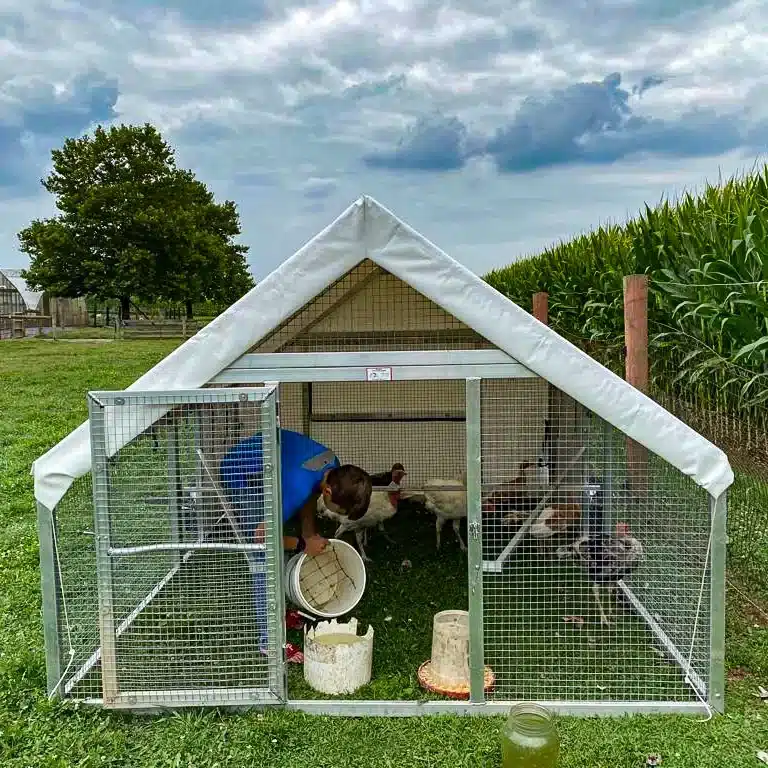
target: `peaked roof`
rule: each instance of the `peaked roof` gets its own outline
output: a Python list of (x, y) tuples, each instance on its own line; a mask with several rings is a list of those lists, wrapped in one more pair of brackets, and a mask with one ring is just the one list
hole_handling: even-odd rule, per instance
[[(724, 453), (677, 418), (530, 315), (395, 216), (376, 200), (362, 195), (335, 220), (227, 310), (129, 386), (129, 390), (182, 390), (203, 386), (336, 280), (367, 258), (398, 277), (537, 374), (664, 459), (716, 497), (730, 486), (734, 476)], [(34, 463), (35, 495), (38, 501), (53, 510), (74, 480), (88, 473), (91, 466), (88, 422), (84, 423)], [(163, 414), (154, 412), (145, 425), (137, 424), (134, 436)]]
[(12, 269), (0, 269), (0, 273), (13, 285), (20, 294), (25, 305), (28, 310), (35, 310), (38, 308), (40, 301), (43, 296), (43, 292), (39, 292), (31, 291), (26, 282), (20, 275), (20, 270)]

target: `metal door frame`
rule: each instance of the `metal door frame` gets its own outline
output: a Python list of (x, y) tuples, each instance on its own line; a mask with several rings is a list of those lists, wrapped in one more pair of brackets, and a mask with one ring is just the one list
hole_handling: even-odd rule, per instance
[[(123, 406), (131, 402), (160, 410), (147, 417), (145, 426), (136, 428), (134, 438), (165, 415), (173, 407), (198, 403), (210, 405), (247, 402), (260, 404), (262, 429), (273, 435), (274, 463), (264, 467), (270, 471), (272, 503), (267, 505), (267, 524), (272, 527), (273, 535), (268, 537), (275, 566), (275, 581), (277, 594), (282, 596), (282, 520), (280, 490), (280, 444), (279, 440), (278, 389), (276, 385), (171, 391), (96, 391), (88, 393), (93, 489), (95, 542), (99, 613), (100, 647), (72, 678), (80, 678), (101, 661), (102, 705), (107, 708), (149, 709), (207, 705), (220, 706), (251, 704), (280, 705), (286, 702), (286, 685), (284, 655), (284, 623), (279, 619), (277, 601), (269, 603), (269, 634), (275, 645), (268, 658), (269, 687), (218, 688), (120, 692), (118, 675), (117, 639), (175, 576), (181, 566), (196, 550), (247, 551), (266, 551), (267, 544), (243, 543), (215, 543), (170, 541), (164, 544), (120, 549), (111, 547), (107, 429), (109, 408)], [(153, 549), (164, 549), (178, 552), (178, 561), (119, 625), (115, 620), (111, 561), (113, 557), (139, 554)]]

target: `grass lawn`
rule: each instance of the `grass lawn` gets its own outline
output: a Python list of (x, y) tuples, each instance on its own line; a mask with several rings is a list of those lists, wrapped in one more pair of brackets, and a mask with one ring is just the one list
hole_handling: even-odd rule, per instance
[[(127, 385), (175, 346), (176, 341), (139, 341), (107, 343), (60, 343), (32, 340), (0, 343), (0, 766), (11, 768), (75, 766), (186, 766), (200, 768), (247, 766), (371, 766), (455, 768), (498, 765), (498, 719), (327, 719), (282, 712), (235, 714), (207, 711), (151, 718), (125, 716), (46, 701), (40, 608), (38, 554), (30, 462), (86, 418), (85, 392), (89, 389), (116, 389)], [(559, 725), (563, 744), (561, 766), (621, 768), (644, 765), (648, 753), (662, 753), (665, 766), (692, 768), (760, 765), (755, 752), (768, 748), (768, 708), (752, 694), (768, 680), (768, 621), (749, 599), (766, 604), (735, 577), (728, 608), (728, 714), (705, 724), (686, 717), (654, 717), (611, 719), (562, 719)], [(406, 697), (422, 695), (412, 686), (412, 659), (429, 656), (428, 633), (415, 631), (401, 622), (383, 622), (395, 598), (400, 606), (411, 599), (413, 620), (445, 607), (466, 605), (466, 585), (459, 579), (447, 591), (444, 584), (458, 552), (449, 532), (443, 554), (434, 553), (433, 526), (419, 522), (414, 537), (393, 560), (384, 542), (370, 547), (374, 559), (368, 595), (384, 597), (361, 606), (360, 619), (374, 622), (377, 633), (392, 635), (384, 647), (401, 651), (375, 661), (391, 668), (383, 690), (372, 685), (369, 696), (388, 696), (396, 686)], [(424, 608), (422, 594), (400, 570), (400, 559), (418, 555), (429, 562), (434, 584), (442, 584), (441, 598)], [(299, 669), (291, 669), (292, 695), (302, 694)], [(400, 680), (393, 672), (404, 669)]]

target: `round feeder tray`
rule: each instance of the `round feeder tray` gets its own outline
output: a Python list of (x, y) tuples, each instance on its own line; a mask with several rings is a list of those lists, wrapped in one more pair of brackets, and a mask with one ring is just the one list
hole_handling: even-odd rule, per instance
[[(469, 683), (461, 683), (453, 684), (445, 682), (434, 675), (431, 660), (427, 660), (419, 667), (418, 674), (418, 679), (421, 686), (428, 691), (454, 699), (468, 699), (470, 694), (469, 689)], [(491, 667), (485, 665), (484, 670), (484, 691), (487, 692), (493, 690), (495, 683), (495, 675)]]

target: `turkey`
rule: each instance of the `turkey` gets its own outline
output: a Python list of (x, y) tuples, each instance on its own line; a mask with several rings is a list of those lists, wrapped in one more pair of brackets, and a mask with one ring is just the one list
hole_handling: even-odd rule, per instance
[(436, 516), (436, 547), (439, 551), (441, 544), (441, 531), (447, 521), (451, 520), (453, 529), (463, 552), (467, 551), (467, 547), (461, 536), (460, 527), (462, 518), (467, 518), (466, 474), (462, 473), (460, 480), (433, 479), (424, 484), (425, 508)]
[(555, 553), (559, 559), (579, 559), (586, 569), (598, 608), (602, 625), (609, 625), (611, 622), (603, 607), (600, 592), (602, 587), (607, 587), (611, 597), (610, 612), (618, 582), (632, 573), (644, 559), (644, 550), (639, 540), (631, 535), (628, 524), (623, 522), (617, 523), (614, 535), (603, 533), (603, 491), (599, 487), (588, 492), (589, 502), (586, 506), (588, 532), (572, 543), (558, 548)]
[(340, 524), (334, 534), (334, 538), (339, 538), (348, 531), (354, 532), (359, 550), (364, 561), (373, 562), (365, 551), (365, 547), (368, 543), (368, 530), (375, 525), (388, 541), (393, 543), (392, 539), (386, 534), (384, 523), (396, 514), (401, 492), (399, 485), (393, 482), (385, 488), (373, 490), (367, 509), (362, 516), (354, 519), (339, 508), (334, 509), (321, 494), (317, 502), (317, 514)]

